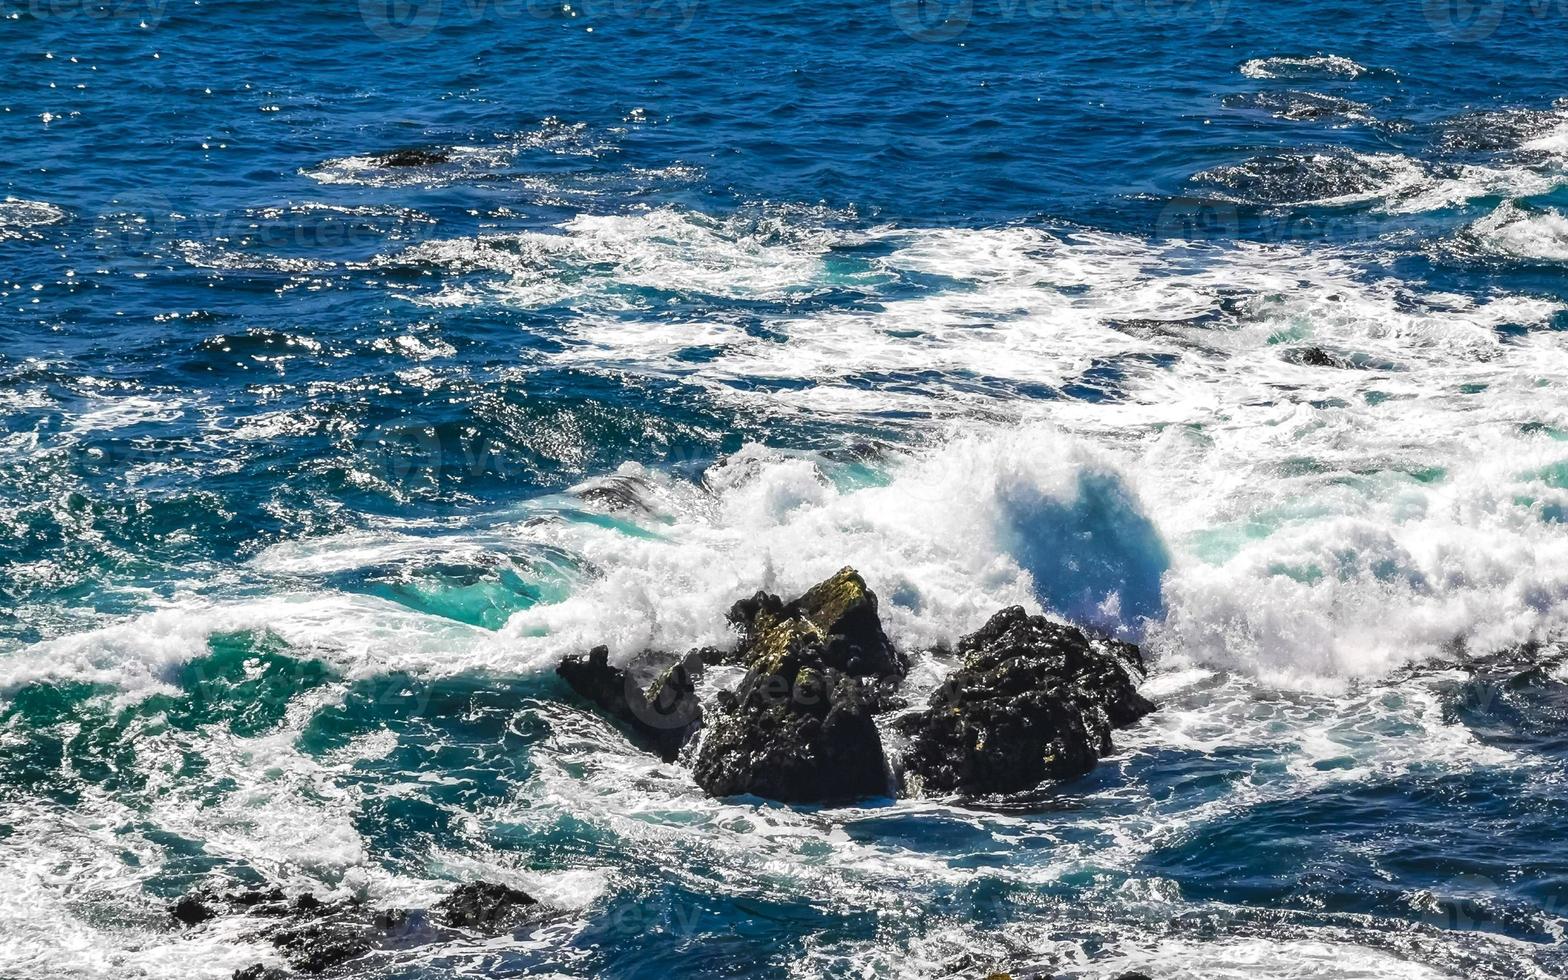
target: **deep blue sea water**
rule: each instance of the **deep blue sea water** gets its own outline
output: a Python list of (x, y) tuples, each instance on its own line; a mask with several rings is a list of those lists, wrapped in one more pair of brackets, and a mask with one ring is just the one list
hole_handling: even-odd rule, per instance
[[(234, 921), (172, 930), (165, 903), (203, 882), (238, 881), (420, 908), (470, 878), (510, 881), (570, 912), (529, 937), (371, 957), (352, 976), (979, 977), (1007, 970), (1089, 978), (1546, 978), (1567, 976), (1568, 675), (1555, 648), (1568, 616), (1568, 11), (1558, 0), (1261, 3), (1248, 0), (903, 0), (834, 4), (637, 0), (305, 3), (0, 0), (0, 977), (218, 977), (278, 954)], [(728, 603), (759, 588), (793, 594), (847, 563), (866, 574), (894, 639), (916, 656), (915, 699), (951, 666), (936, 650), (1013, 601), (1139, 640), (1157, 664), (1145, 690), (1161, 704), (1091, 776), (978, 809), (932, 799), (821, 809), (705, 799), (682, 767), (660, 764), (568, 700), (549, 668), (564, 654), (607, 642), (616, 656), (724, 642)]]

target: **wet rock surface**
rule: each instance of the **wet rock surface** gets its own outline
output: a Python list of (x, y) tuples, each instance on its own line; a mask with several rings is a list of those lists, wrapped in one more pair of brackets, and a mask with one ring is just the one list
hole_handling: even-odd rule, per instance
[(376, 165), (386, 168), (408, 168), (434, 166), (450, 162), (450, 154), (444, 149), (404, 148), (379, 155), (375, 159)]
[[(325, 900), (306, 893), (290, 900), (280, 889), (251, 889), (222, 893), (207, 888), (183, 897), (170, 906), (171, 918), (189, 927), (223, 916), (240, 916), (259, 921), (254, 937), (273, 944), (294, 972), (310, 975), (322, 974), (374, 952), (407, 949), (460, 938), (460, 932), (499, 935), (548, 921), (557, 912), (520, 890), (496, 883), (476, 882), (461, 885), (430, 910), (378, 909), (357, 899)], [(259, 962), (233, 973), (234, 980), (280, 980), (291, 973)]]
[(620, 723), (639, 744), (657, 753), (667, 762), (674, 762), (685, 744), (702, 724), (703, 710), (696, 693), (696, 683), (704, 668), (703, 651), (693, 651), (662, 670), (644, 690), (633, 673), (610, 664), (608, 649), (600, 645), (584, 656), (567, 656), (557, 668), (557, 674), (580, 696)]
[(1063, 779), (1082, 775), (1113, 750), (1111, 730), (1131, 725), (1155, 708), (1135, 690), (1145, 670), (1136, 646), (1091, 636), (1076, 628), (1027, 614), (1020, 606), (998, 611), (981, 629), (963, 638), (957, 647), (963, 663), (932, 696), (926, 710), (900, 719), (899, 728), (911, 741), (905, 760), (904, 786), (912, 792), (1004, 793), (1027, 789), (1047, 779)]
[[(787, 803), (831, 803), (888, 795), (893, 785), (877, 715), (909, 706), (897, 689), (909, 665), (881, 628), (877, 597), (853, 568), (845, 568), (792, 601), (762, 591), (734, 603), (727, 616), (739, 639), (735, 651), (699, 650), (666, 664), (645, 688), (632, 669), (611, 665), (607, 647), (564, 658), (557, 671), (570, 687), (667, 761), (685, 758), (699, 787), (712, 796), (752, 795)], [(902, 787), (909, 792), (1010, 793), (1084, 774), (1113, 749), (1111, 730), (1132, 724), (1155, 708), (1135, 690), (1145, 671), (1138, 648), (1010, 607), (958, 643), (962, 664), (922, 709), (892, 723), (908, 740)], [(697, 685), (706, 665), (744, 666), (746, 673), (733, 690), (721, 691), (704, 706)]]
[(461, 886), (435, 906), (434, 910), (443, 924), (449, 927), (495, 933), (509, 931), (520, 926), (537, 921), (549, 913), (548, 908), (526, 893), (502, 884), (486, 882), (474, 882)]
[(846, 567), (788, 604), (777, 596), (763, 592), (736, 602), (728, 614), (729, 621), (739, 632), (742, 640), (736, 656), (747, 664), (776, 655), (790, 638), (807, 630), (816, 631), (822, 665), (858, 677), (903, 677), (908, 667), (906, 658), (894, 648), (881, 627), (877, 596), (854, 569)]
[(752, 669), (736, 692), (725, 692), (698, 749), (692, 771), (697, 783), (712, 796), (754, 795), (787, 803), (830, 802), (888, 795), (889, 784), (881, 738), (874, 718), (877, 701), (874, 685), (823, 666), (809, 645), (801, 645), (760, 669)]
[(742, 635), (738, 656), (749, 668), (737, 690), (722, 694), (699, 744), (693, 767), (694, 779), (712, 796), (751, 794), (785, 802), (826, 802), (887, 795), (890, 785), (881, 738), (875, 719), (882, 699), (881, 681), (901, 679), (908, 665), (881, 629), (876, 596), (855, 570), (847, 567), (790, 603), (762, 592), (734, 604), (728, 618)]

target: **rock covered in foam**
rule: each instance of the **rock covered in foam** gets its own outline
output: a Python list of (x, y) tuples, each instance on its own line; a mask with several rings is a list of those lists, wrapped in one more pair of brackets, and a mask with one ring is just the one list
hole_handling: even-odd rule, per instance
[(1046, 780), (1081, 776), (1112, 750), (1111, 731), (1131, 724), (1155, 709), (1135, 688), (1145, 671), (1137, 646), (1087, 635), (1079, 629), (1034, 616), (1015, 606), (1003, 610), (958, 644), (964, 662), (932, 696), (926, 710), (900, 719), (899, 727), (911, 740), (904, 762), (906, 787), (913, 792), (999, 793), (1026, 789)]
[(548, 910), (536, 900), (523, 891), (501, 884), (481, 881), (469, 883), (459, 887), (434, 907), (448, 927), (496, 933), (508, 931), (537, 920)]
[[(557, 912), (526, 893), (505, 885), (481, 881), (461, 885), (430, 910), (376, 909), (355, 898), (326, 901), (308, 893), (289, 900), (280, 889), (250, 889), (223, 894), (207, 889), (187, 895), (170, 907), (172, 917), (191, 926), (225, 914), (264, 920), (268, 923), (253, 935), (272, 944), (292, 969), (305, 974), (322, 974), (375, 952), (403, 950), (459, 937), (452, 930), (498, 935), (543, 922)], [(234, 980), (276, 980), (289, 975), (280, 969), (259, 963), (234, 972)]]

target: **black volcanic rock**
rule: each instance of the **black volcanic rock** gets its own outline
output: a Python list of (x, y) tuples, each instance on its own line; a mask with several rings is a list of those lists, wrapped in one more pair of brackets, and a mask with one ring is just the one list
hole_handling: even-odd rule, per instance
[(785, 802), (828, 802), (885, 795), (890, 791), (884, 752), (874, 717), (881, 700), (880, 680), (902, 678), (907, 665), (881, 629), (875, 596), (855, 570), (846, 568), (789, 604), (764, 592), (736, 603), (728, 617), (741, 633), (741, 656), (749, 669), (736, 691), (724, 693), (709, 717), (693, 763), (693, 776), (706, 792), (717, 797), (750, 794)]
[(218, 913), (211, 907), (210, 898), (200, 894), (191, 894), (182, 897), (170, 907), (170, 916), (185, 926), (194, 926), (216, 917)]
[(915, 792), (1003, 793), (1027, 789), (1046, 779), (1068, 779), (1089, 772), (1101, 757), (1112, 752), (1111, 730), (1132, 724), (1156, 707), (1136, 692), (1136, 682), (1145, 675), (1141, 655), (1134, 645), (1086, 635), (1080, 629), (1028, 614), (1019, 606), (997, 612), (982, 628), (959, 641), (962, 665), (932, 696), (926, 711), (901, 718), (898, 726), (911, 740), (904, 762), (906, 787)]
[(737, 656), (748, 664), (761, 656), (767, 656), (769, 639), (776, 629), (792, 620), (800, 621), (819, 633), (822, 665), (857, 677), (900, 678), (907, 672), (907, 660), (891, 645), (880, 624), (877, 596), (854, 569), (846, 567), (793, 601), (785, 604), (778, 596), (762, 592), (734, 603), (727, 617), (742, 637)]
[(682, 748), (702, 723), (703, 713), (695, 685), (703, 670), (702, 651), (694, 651), (669, 666), (644, 690), (630, 673), (609, 663), (608, 649), (600, 645), (584, 656), (572, 655), (564, 658), (556, 673), (579, 695), (622, 724), (639, 743), (656, 752), (667, 762), (674, 762)]
[(874, 719), (877, 697), (874, 685), (831, 669), (822, 669), (820, 656), (808, 646), (789, 651), (780, 661), (750, 671), (736, 692), (725, 692), (700, 742), (692, 771), (698, 785), (716, 797), (750, 794), (787, 803), (828, 802), (887, 795), (889, 784), (881, 738)]
[(442, 923), (448, 927), (500, 933), (543, 918), (550, 910), (526, 893), (502, 884), (487, 882), (473, 882), (460, 886), (434, 907)]
[(439, 165), (449, 162), (450, 157), (446, 150), (436, 149), (406, 148), (382, 154), (374, 158), (378, 166), (388, 168), (409, 168)]
[[(523, 892), (497, 883), (474, 882), (461, 885), (430, 910), (376, 909), (358, 899), (324, 900), (308, 893), (289, 900), (280, 889), (249, 889), (221, 894), (208, 890), (195, 891), (170, 908), (196, 918), (198, 905), (208, 920), (221, 914), (237, 915), (258, 923), (252, 937), (275, 945), (292, 969), (305, 974), (326, 973), (370, 953), (402, 950), (463, 937), (457, 930), (495, 935), (548, 920), (558, 912)], [(233, 980), (279, 980), (291, 974), (259, 963), (235, 972)]]

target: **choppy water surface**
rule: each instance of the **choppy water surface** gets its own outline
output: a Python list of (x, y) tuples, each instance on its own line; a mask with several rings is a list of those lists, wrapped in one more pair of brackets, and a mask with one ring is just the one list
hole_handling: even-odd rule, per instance
[[(1, 3), (0, 7), (0, 865), (0, 976), (217, 978), (276, 953), (232, 922), (174, 931), (163, 903), (213, 876), (418, 907), (476, 876), (514, 883), (572, 912), (523, 941), (430, 948), (358, 964), (364, 976), (969, 977), (1003, 967), (1098, 979), (1136, 968), (1159, 978), (1550, 978), (1567, 973), (1568, 676), (1551, 644), (1568, 619), (1568, 10), (1554, 4), (1124, 3), (423, 3)], [(944, 669), (923, 652), (1015, 601), (1141, 640), (1158, 664), (1146, 690), (1162, 704), (1092, 776), (983, 811), (917, 799), (822, 811), (705, 799), (690, 781), (566, 702), (549, 669), (560, 655), (605, 641), (616, 654), (725, 641), (721, 613), (739, 594), (797, 591), (847, 563), (863, 571), (926, 686)], [(637, 503), (612, 513), (580, 489), (610, 478)], [(1455, 665), (1509, 649), (1477, 675)]]

